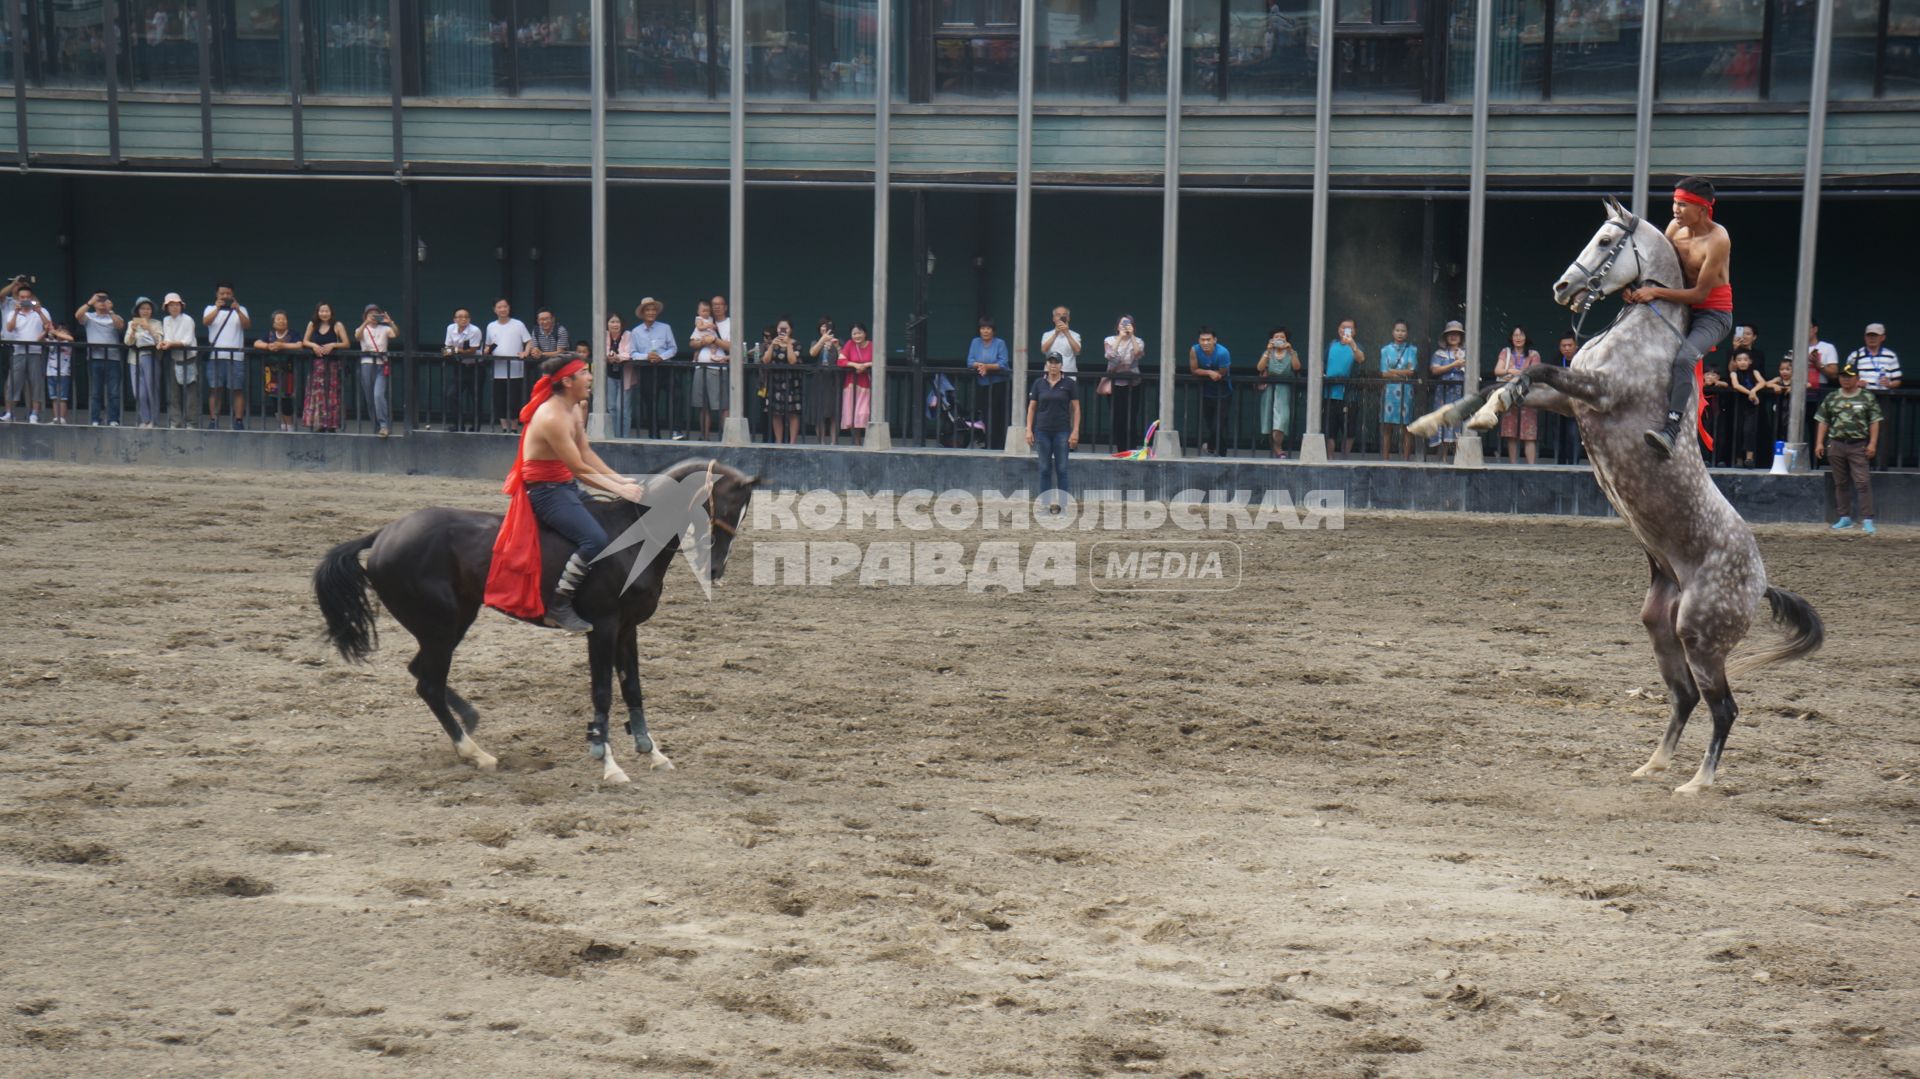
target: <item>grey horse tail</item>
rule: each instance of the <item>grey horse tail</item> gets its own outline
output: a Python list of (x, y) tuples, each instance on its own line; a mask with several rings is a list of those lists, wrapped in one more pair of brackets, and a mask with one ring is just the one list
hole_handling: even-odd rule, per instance
[(376, 532), (339, 545), (325, 555), (313, 575), (315, 598), (326, 622), (326, 637), (349, 662), (364, 662), (378, 644), (375, 611), (367, 593), (368, 581), (358, 557), (360, 552), (370, 547), (380, 533)]
[(1819, 616), (1805, 599), (1791, 591), (1770, 586), (1765, 591), (1775, 624), (1788, 629), (1788, 637), (1773, 646), (1733, 656), (1725, 669), (1728, 676), (1737, 676), (1773, 663), (1801, 658), (1818, 650), (1824, 644), (1824, 626)]

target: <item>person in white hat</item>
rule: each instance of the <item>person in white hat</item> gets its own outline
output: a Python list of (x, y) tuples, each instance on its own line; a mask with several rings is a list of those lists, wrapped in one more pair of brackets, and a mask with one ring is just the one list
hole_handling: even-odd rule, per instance
[[(1432, 354), (1429, 361), (1429, 373), (1436, 382), (1433, 391), (1432, 408), (1440, 409), (1460, 400), (1464, 392), (1464, 369), (1468, 361), (1464, 346), (1464, 325), (1458, 320), (1446, 322), (1441, 338), (1441, 344)], [(1444, 426), (1428, 438), (1428, 447), (1441, 450), (1441, 462), (1445, 463), (1458, 438), (1458, 427)]]
[(167, 379), (164, 369), (162, 377), (172, 389), (172, 426), (176, 428), (197, 426), (199, 411), (199, 393), (196, 357), (198, 326), (194, 319), (185, 313), (183, 298), (176, 292), (168, 292), (163, 300), (162, 335), (161, 348), (173, 378)]
[(1894, 351), (1885, 347), (1886, 327), (1881, 322), (1867, 324), (1864, 331), (1864, 346), (1847, 356), (1847, 362), (1857, 368), (1862, 385), (1867, 389), (1879, 391), (1901, 388), (1902, 374), (1897, 355)]

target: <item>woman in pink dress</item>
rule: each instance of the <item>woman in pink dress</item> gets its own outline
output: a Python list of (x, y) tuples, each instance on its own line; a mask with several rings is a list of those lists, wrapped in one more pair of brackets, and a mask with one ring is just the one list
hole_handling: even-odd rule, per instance
[[(1538, 408), (1521, 407), (1508, 410), (1501, 416), (1500, 433), (1505, 441), (1510, 464), (1517, 464), (1519, 444), (1523, 444), (1528, 465), (1537, 464)], [(1527, 334), (1523, 327), (1517, 326), (1512, 330), (1510, 347), (1502, 349), (1496, 365), (1495, 377), (1501, 381), (1511, 381), (1527, 368), (1542, 362), (1538, 352), (1531, 349)]]
[(849, 340), (841, 349), (837, 365), (849, 369), (844, 381), (840, 413), (842, 429), (849, 430), (856, 445), (862, 441), (864, 430), (870, 420), (873, 348), (863, 324), (855, 322), (850, 327)]

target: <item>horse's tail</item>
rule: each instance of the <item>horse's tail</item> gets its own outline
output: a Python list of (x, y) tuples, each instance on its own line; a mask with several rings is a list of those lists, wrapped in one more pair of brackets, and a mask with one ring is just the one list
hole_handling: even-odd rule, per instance
[(363, 662), (378, 645), (375, 610), (369, 594), (367, 577), (358, 555), (371, 546), (380, 533), (376, 532), (336, 546), (324, 556), (313, 575), (315, 597), (326, 622), (326, 636), (348, 662)]
[(1735, 654), (1726, 666), (1727, 676), (1737, 676), (1776, 662), (1796, 659), (1811, 654), (1824, 644), (1824, 627), (1821, 619), (1809, 603), (1796, 593), (1769, 585), (1765, 592), (1775, 624), (1788, 629), (1788, 637), (1773, 646), (1749, 652)]

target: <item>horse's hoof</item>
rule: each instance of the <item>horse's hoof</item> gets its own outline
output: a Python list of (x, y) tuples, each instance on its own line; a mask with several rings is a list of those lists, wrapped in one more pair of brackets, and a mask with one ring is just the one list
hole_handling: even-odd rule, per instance
[(675, 765), (666, 755), (656, 750), (651, 752), (650, 769), (655, 770), (661, 770), (668, 771), (677, 770)]
[(1695, 779), (1674, 789), (1673, 794), (1692, 797), (1697, 796), (1710, 788), (1710, 784), (1704, 784)]
[(631, 783), (630, 777), (623, 770), (615, 769), (604, 774), (602, 778), (605, 783), (617, 785)]
[(492, 773), (498, 771), (498, 763), (497, 758), (483, 752), (474, 757), (473, 762), (478, 769), (484, 772)]
[(1642, 778), (1666, 771), (1668, 766), (1664, 763), (1648, 762), (1632, 773), (1632, 778)]

